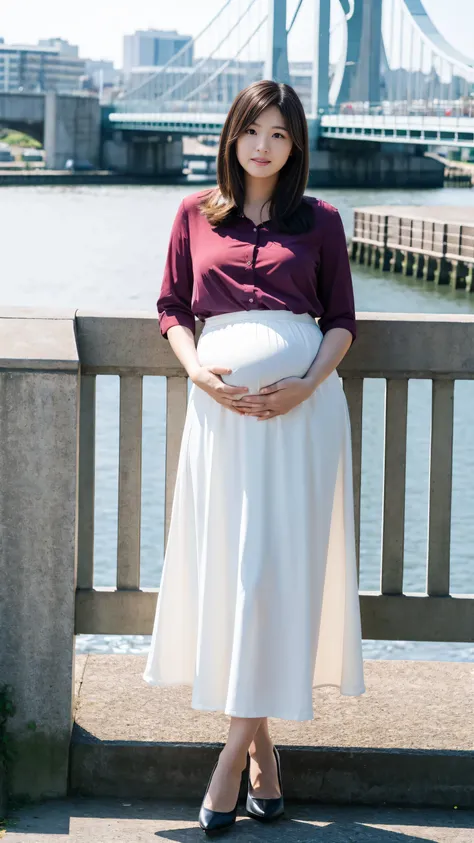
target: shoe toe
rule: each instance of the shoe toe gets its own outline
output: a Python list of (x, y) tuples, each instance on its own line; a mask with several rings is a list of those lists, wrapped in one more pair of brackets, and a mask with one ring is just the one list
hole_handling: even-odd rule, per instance
[(272, 799), (260, 799), (252, 797), (249, 793), (247, 797), (246, 808), (247, 812), (254, 818), (265, 822), (275, 820), (284, 813), (284, 804), (283, 797), (279, 797)]
[(203, 806), (201, 806), (199, 817), (199, 824), (202, 829), (209, 833), (217, 832), (226, 828), (233, 824), (236, 818), (236, 811), (226, 812), (220, 812), (214, 811)]

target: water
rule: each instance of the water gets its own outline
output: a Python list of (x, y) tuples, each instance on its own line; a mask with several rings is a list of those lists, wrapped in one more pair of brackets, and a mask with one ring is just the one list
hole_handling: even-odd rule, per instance
[[(2, 234), (2, 280), (0, 284), (0, 305), (52, 307), (68, 307), (85, 311), (146, 311), (155, 313), (172, 218), (182, 197), (196, 186), (55, 187), (3, 188), (0, 192), (0, 230)], [(425, 593), (431, 398), (430, 381), (414, 380), (409, 382), (408, 447), (404, 591)], [(118, 440), (118, 377), (104, 376), (97, 378), (97, 483), (95, 503), (96, 530), (94, 586), (115, 586), (117, 534)], [(144, 377), (144, 396), (141, 552), (142, 587), (158, 587), (163, 559), (164, 447), (165, 379)], [(473, 593), (474, 499), (472, 479), (474, 472), (474, 382), (457, 381), (455, 388), (451, 593)], [(383, 380), (365, 381), (362, 496), (361, 507), (361, 591), (380, 590), (383, 441)], [(357, 311), (456, 313), (474, 313), (474, 294), (434, 287), (431, 283), (380, 273), (354, 266), (353, 271)], [(450, 205), (473, 204), (470, 190), (446, 189), (430, 191), (307, 190), (333, 203), (340, 210), (348, 235), (352, 232), (353, 207), (376, 204)], [(415, 658), (449, 660), (472, 660), (474, 649), (468, 644), (408, 642), (364, 641), (364, 656), (370, 658)], [(77, 652), (145, 653), (149, 645), (149, 636), (101, 636), (77, 635)]]

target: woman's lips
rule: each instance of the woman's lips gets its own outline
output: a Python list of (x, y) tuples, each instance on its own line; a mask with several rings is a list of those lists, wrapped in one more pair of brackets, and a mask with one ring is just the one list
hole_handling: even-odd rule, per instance
[(251, 160), (255, 163), (259, 165), (264, 166), (270, 163), (268, 160), (261, 160), (253, 158)]

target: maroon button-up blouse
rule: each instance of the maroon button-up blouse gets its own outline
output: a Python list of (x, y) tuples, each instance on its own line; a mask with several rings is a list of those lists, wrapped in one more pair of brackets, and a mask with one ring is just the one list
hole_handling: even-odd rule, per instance
[(160, 331), (165, 338), (170, 327), (178, 324), (189, 327), (195, 334), (195, 316), (203, 322), (209, 316), (240, 310), (289, 310), (295, 313), (309, 312), (316, 319), (323, 333), (334, 327), (343, 327), (350, 331), (354, 340), (356, 336), (356, 326), (352, 280), (344, 230), (338, 211), (328, 203), (306, 195), (314, 210), (315, 225), (313, 231), (296, 234), (279, 233), (269, 220), (258, 225), (244, 215), (235, 213), (235, 221), (214, 228), (200, 212), (198, 206), (205, 191), (199, 191), (185, 197), (179, 205), (172, 227), (161, 289), (157, 303)]

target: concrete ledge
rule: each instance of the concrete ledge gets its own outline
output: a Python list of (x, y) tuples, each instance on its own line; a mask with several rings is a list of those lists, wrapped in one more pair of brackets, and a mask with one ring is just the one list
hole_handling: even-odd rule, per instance
[[(392, 804), (474, 807), (474, 735), (472, 729), (472, 666), (467, 663), (365, 660), (366, 693), (359, 697), (344, 697), (334, 688), (314, 689), (315, 720), (301, 722), (270, 719), (271, 735), (281, 751), (285, 795), (291, 800), (333, 803)], [(82, 795), (169, 798), (201, 798), (213, 763), (226, 739), (230, 718), (219, 712), (202, 712), (191, 709), (191, 687), (152, 688), (142, 680), (145, 656), (77, 656), (77, 670), (81, 672), (77, 687), (76, 714), (70, 753), (70, 793)]]
[(38, 308), (0, 308), (0, 370), (51, 371), (78, 373), (79, 361), (75, 333), (75, 311), (53, 311), (50, 317), (45, 311), (43, 316)]

